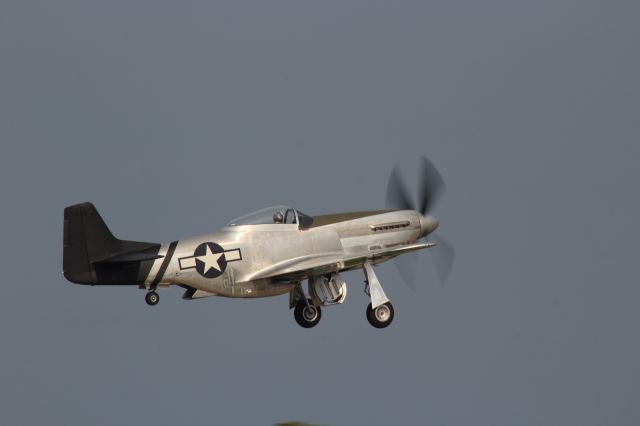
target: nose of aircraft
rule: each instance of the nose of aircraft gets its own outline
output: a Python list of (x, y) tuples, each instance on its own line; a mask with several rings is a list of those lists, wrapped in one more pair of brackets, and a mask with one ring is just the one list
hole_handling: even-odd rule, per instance
[(421, 238), (422, 237), (431, 233), (438, 227), (439, 223), (438, 219), (434, 216), (430, 215), (420, 215), (421, 234)]

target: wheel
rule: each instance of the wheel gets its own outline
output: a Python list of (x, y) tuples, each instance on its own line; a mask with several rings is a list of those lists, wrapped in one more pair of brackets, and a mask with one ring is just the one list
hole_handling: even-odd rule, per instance
[(148, 305), (153, 306), (157, 305), (159, 301), (159, 294), (154, 291), (150, 291), (152, 292), (148, 292), (145, 296), (145, 300)]
[(311, 328), (318, 324), (321, 318), (321, 310), (319, 306), (313, 305), (311, 299), (308, 299), (309, 306), (302, 300), (298, 301), (295, 307), (294, 312), (294, 316), (296, 321), (301, 327), (306, 328)]
[(394, 309), (390, 301), (384, 304), (379, 306), (375, 309), (372, 309), (372, 305), (370, 302), (367, 307), (366, 314), (367, 319), (372, 326), (376, 328), (384, 328), (391, 324), (393, 320), (394, 316)]

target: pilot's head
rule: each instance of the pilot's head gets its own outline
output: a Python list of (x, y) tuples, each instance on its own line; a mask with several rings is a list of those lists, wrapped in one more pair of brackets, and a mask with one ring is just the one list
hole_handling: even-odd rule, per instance
[(281, 211), (277, 211), (273, 216), (273, 222), (277, 224), (282, 224), (284, 220), (284, 217), (282, 212)]

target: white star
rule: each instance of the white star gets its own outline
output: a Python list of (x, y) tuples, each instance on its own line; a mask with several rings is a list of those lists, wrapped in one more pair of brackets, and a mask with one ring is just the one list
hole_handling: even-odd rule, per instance
[(207, 274), (208, 271), (212, 268), (216, 269), (217, 271), (222, 272), (218, 262), (219, 258), (224, 254), (222, 253), (215, 253), (211, 252), (209, 245), (207, 245), (205, 255), (197, 257), (196, 259), (202, 261), (205, 265), (204, 269), (203, 274)]

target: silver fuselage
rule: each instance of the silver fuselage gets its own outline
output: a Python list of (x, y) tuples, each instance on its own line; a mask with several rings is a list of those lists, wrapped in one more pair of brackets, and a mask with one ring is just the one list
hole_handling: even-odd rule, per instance
[[(268, 224), (227, 226), (216, 232), (174, 242), (174, 251), (167, 260), (170, 244), (163, 244), (159, 253), (162, 257), (155, 260), (144, 284), (148, 288), (160, 276), (159, 286), (183, 285), (211, 295), (234, 297), (264, 297), (288, 293), (300, 280), (287, 275), (286, 271), (299, 269), (300, 265), (306, 266), (317, 273), (338, 272), (362, 267), (362, 258), (381, 250), (413, 243), (425, 233), (425, 218), (413, 210), (385, 212), (304, 229), (295, 224)], [(199, 259), (208, 259), (198, 255), (197, 249), (207, 243), (213, 243), (224, 250), (225, 258), (212, 269), (210, 264), (203, 264)], [(203, 274), (204, 266), (214, 276), (208, 277)], [(377, 263), (387, 259), (381, 258)]]

